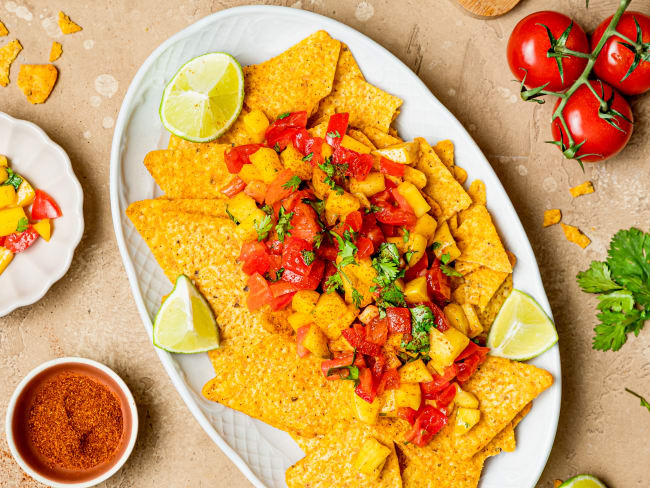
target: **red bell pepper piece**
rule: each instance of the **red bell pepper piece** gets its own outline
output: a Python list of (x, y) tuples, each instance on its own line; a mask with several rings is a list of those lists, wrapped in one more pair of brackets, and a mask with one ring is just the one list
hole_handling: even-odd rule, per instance
[(269, 284), (260, 273), (255, 273), (249, 277), (247, 281), (248, 290), (247, 303), (248, 308), (252, 311), (260, 309), (263, 306), (271, 302), (273, 298)]
[(466, 348), (463, 350), (455, 360), (455, 362), (459, 362), (465, 359), (471, 355), (475, 353), (479, 353), (479, 355), (486, 356), (490, 349), (486, 347), (482, 347), (471, 341), (470, 341)]
[(394, 162), (386, 158), (381, 157), (380, 162), (380, 172), (386, 174), (396, 177), (400, 178), (404, 176), (405, 169), (403, 164)]
[[(390, 204), (378, 202), (379, 211), (375, 215), (376, 219), (381, 223), (388, 224), (395, 226), (405, 226), (409, 228), (413, 227), (418, 220), (412, 212), (407, 212), (400, 208), (395, 207)], [(383, 234), (388, 235), (385, 230)]]
[(444, 274), (440, 268), (440, 260), (436, 257), (427, 275), (427, 287), (430, 298), (435, 302), (443, 304), (449, 301), (451, 297), (451, 290), (449, 278), (448, 276)]
[(359, 237), (356, 244), (357, 246), (357, 258), (360, 260), (370, 257), (374, 251), (374, 247), (373, 243), (369, 238), (365, 237)]
[(293, 187), (285, 188), (285, 186), (290, 179), (296, 174), (291, 171), (292, 170), (286, 169), (277, 174), (276, 178), (269, 184), (265, 200), (266, 204), (272, 205), (290, 196), (295, 190)]
[(31, 216), (33, 220), (54, 219), (61, 217), (62, 213), (59, 207), (52, 197), (45, 192), (37, 189), (36, 190), (31, 212)]
[(313, 245), (306, 240), (292, 236), (286, 239), (285, 240), (282, 256), (282, 266), (285, 270), (289, 270), (301, 275), (307, 275), (310, 273), (315, 261), (311, 261), (308, 265), (305, 261), (305, 253), (313, 252)]
[(286, 268), (282, 275), (282, 280), (294, 284), (298, 290), (315, 290), (321, 282), (325, 266), (325, 263), (321, 260), (315, 260), (308, 275), (302, 275)]
[(399, 389), (401, 382), (400, 377), (398, 372), (396, 368), (392, 368), (385, 371), (382, 375), (379, 383), (377, 389), (377, 395), (381, 395), (384, 391), (394, 389)]
[(263, 146), (260, 144), (250, 144), (228, 148), (225, 152), (224, 159), (229, 173), (236, 174), (240, 172), (244, 164), (250, 164), (250, 156), (259, 150)]
[(271, 263), (267, 248), (262, 242), (252, 241), (247, 241), (242, 246), (238, 260), (243, 262), (242, 270), (249, 275), (256, 273), (263, 274), (269, 270)]
[(373, 376), (369, 368), (360, 369), (359, 376), (359, 380), (357, 385), (355, 389), (355, 393), (361, 398), (367, 402), (372, 403), (375, 398), (377, 390), (376, 386), (377, 386), (373, 380)]
[(351, 230), (355, 232), (359, 232), (361, 230), (363, 222), (363, 218), (361, 212), (357, 210), (350, 213), (345, 217), (345, 223), (349, 228)]
[(435, 434), (439, 432), (448, 422), (448, 417), (438, 409), (430, 405), (426, 405), (418, 411), (417, 417), (410, 432), (405, 436), (405, 440), (421, 447), (426, 446)]
[(235, 176), (228, 184), (221, 189), (221, 193), (225, 194), (229, 198), (231, 198), (246, 188), (246, 182), (237, 176)]
[(343, 137), (347, 132), (349, 117), (349, 113), (346, 112), (342, 113), (337, 113), (330, 116), (326, 133), (326, 142), (334, 148), (338, 148), (340, 145)]
[(244, 193), (252, 198), (259, 204), (263, 204), (264, 202), (268, 187), (263, 181), (259, 180), (253, 180), (248, 183), (244, 189)]
[(306, 127), (308, 117), (306, 111), (292, 112), (287, 116), (277, 119), (267, 128), (266, 135), (266, 141), (268, 146), (274, 148), (277, 146), (280, 150), (284, 150), (289, 143), (293, 143), (296, 133), (301, 129)]
[[(318, 222), (318, 218), (316, 213), (310, 205), (298, 201), (298, 202), (294, 204), (292, 211), (295, 213), (291, 219), (291, 236), (303, 239), (313, 244), (314, 237), (322, 230)], [(285, 208), (285, 210), (290, 211)]]
[(388, 330), (392, 333), (403, 333), (410, 334), (412, 325), (411, 322), (411, 314), (408, 308), (404, 307), (388, 307), (386, 310), (386, 316), (388, 323)]
[(428, 394), (426, 399), (435, 401), (438, 408), (443, 408), (447, 406), (452, 402), (455, 397), (457, 391), (454, 383), (448, 383), (445, 387), (434, 393)]
[(38, 232), (30, 225), (26, 230), (20, 233), (14, 233), (6, 236), (3, 246), (11, 252), (15, 254), (24, 251), (34, 244), (39, 236)]

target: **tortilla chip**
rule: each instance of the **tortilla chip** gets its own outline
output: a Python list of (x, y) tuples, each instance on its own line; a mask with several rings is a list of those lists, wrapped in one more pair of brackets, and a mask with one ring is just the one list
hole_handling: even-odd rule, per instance
[(346, 44), (342, 43), (335, 73), (335, 84), (340, 83), (344, 83), (352, 79), (365, 79), (356, 61), (349, 48)]
[[(478, 306), (479, 310), (485, 309), (491, 299), (500, 287), (508, 275), (508, 273), (496, 271), (485, 267), (481, 267), (464, 276), (464, 282), (458, 289), (454, 291), (454, 297), (458, 297), (460, 303), (469, 303)], [(465, 301), (461, 302), (461, 294)]]
[(466, 170), (465, 169), (458, 166), (453, 166), (453, 173), (456, 180), (462, 185), (466, 182), (468, 175)]
[(9, 32), (5, 25), (0, 20), (0, 37), (6, 36), (10, 33)]
[[(239, 345), (255, 344), (269, 334), (264, 322), (267, 314), (251, 313), (246, 306), (247, 294), (245, 290), (247, 279), (235, 257), (239, 255), (241, 243), (235, 236), (235, 225), (230, 219), (214, 217), (210, 215), (171, 210), (162, 204), (149, 201), (132, 204), (126, 213), (150, 249), (154, 257), (170, 281), (174, 282), (179, 274), (184, 274), (191, 278), (212, 307), (219, 325), (222, 345)], [(198, 204), (185, 202), (180, 205), (192, 207)], [(171, 201), (167, 205), (173, 206), (180, 204)]]
[(328, 119), (315, 125), (311, 127), (308, 131), (312, 137), (319, 137), (325, 140), (328, 124), (329, 117)]
[[(392, 439), (380, 430), (357, 421), (341, 422), (308, 452), (307, 456), (288, 469), (286, 473), (286, 481), (289, 488), (329, 488), (333, 487), (342, 488), (402, 488), (402, 483), (398, 459)], [(372, 437), (392, 450), (388, 457), (379, 477), (365, 475), (352, 465), (363, 443)]]
[(562, 223), (559, 225), (561, 225), (567, 240), (574, 243), (578, 245), (584, 249), (590, 244), (591, 240), (585, 235), (576, 227)]
[(474, 204), (482, 205), (486, 205), (487, 202), (486, 197), (486, 190), (484, 182), (481, 180), (474, 180), (469, 186), (468, 193), (471, 197)]
[(353, 129), (349, 129), (347, 135), (352, 138), (368, 147), (372, 150), (376, 150), (377, 148), (367, 136), (362, 132), (358, 130)]
[(58, 77), (58, 69), (53, 65), (48, 64), (44, 65), (21, 65), (18, 77), (17, 84), (26, 96), (29, 102), (33, 104), (37, 104), (44, 103), (48, 98), (53, 89)]
[(595, 192), (593, 185), (591, 181), (586, 181), (581, 184), (577, 186), (570, 188), (571, 195), (575, 198), (579, 196), (589, 194)]
[[(174, 147), (179, 148), (172, 150), (157, 150), (149, 152), (145, 157), (144, 164), (158, 185), (169, 198), (226, 198), (219, 190), (233, 177), (227, 170), (224, 159), (224, 151), (231, 146), (217, 143), (204, 143), (198, 144), (185, 141), (181, 142), (174, 141)], [(171, 146), (174, 139), (170, 139)]]
[(486, 336), (490, 329), (503, 304), (513, 289), (513, 283), (512, 274), (509, 274), (500, 287), (494, 294), (492, 298), (484, 309), (476, 311), (484, 330), (482, 336)]
[(444, 140), (438, 142), (433, 148), (439, 158), (448, 168), (452, 168), (454, 165), (454, 146), (452, 141), (448, 140)]
[(228, 218), (227, 214), (225, 210), (227, 202), (225, 200), (211, 199), (167, 199), (165, 196), (160, 198), (135, 202), (129, 206), (127, 213), (133, 215), (138, 215), (152, 213), (162, 213), (170, 211), (209, 216), (217, 218)]
[(477, 263), (471, 263), (460, 260), (456, 260), (455, 265), (455, 270), (461, 274), (466, 275), (476, 270), (482, 266)]
[(53, 62), (59, 59), (62, 54), (62, 46), (59, 42), (54, 41), (52, 45), (49, 57), (49, 62)]
[(364, 133), (373, 144), (379, 149), (383, 149), (383, 148), (403, 142), (402, 139), (398, 138), (386, 133), (375, 127), (366, 127), (362, 129)]
[(14, 40), (0, 48), (0, 86), (6, 87), (9, 83), (9, 72), (11, 65), (23, 48), (18, 40)]
[(341, 45), (338, 40), (331, 38), (327, 32), (321, 30), (314, 33), (279, 55), (263, 63), (244, 67), (245, 85), (245, 105), (250, 110), (261, 109), (271, 121), (284, 112), (307, 111), (308, 115), (313, 114), (321, 100), (331, 93)]
[(58, 16), (58, 22), (60, 29), (63, 34), (72, 34), (80, 31), (83, 29), (79, 25), (75, 23), (63, 12), (59, 11)]
[(445, 220), (453, 214), (469, 207), (472, 202), (471, 198), (450, 172), (448, 168), (442, 163), (437, 155), (428, 143), (422, 138), (415, 139), (420, 145), (420, 156), (416, 166), (420, 171), (424, 172), (427, 178), (427, 184), (423, 191), (435, 200), (440, 206), (442, 210), (441, 218)]
[(552, 209), (548, 210), (545, 210), (544, 213), (543, 223), (543, 227), (547, 227), (559, 223), (561, 219), (561, 211), (558, 209)]
[(295, 340), (273, 334), (251, 347), (219, 349), (209, 352), (217, 376), (203, 387), (203, 395), (207, 398), (261, 420), (275, 427), (309, 437), (330, 432), (338, 422), (353, 417), (347, 401), (352, 393), (353, 386), (350, 382), (328, 381), (320, 370), (321, 359), (312, 354), (302, 359), (297, 356)]
[(317, 446), (319, 442), (323, 439), (324, 435), (319, 435), (312, 437), (307, 437), (301, 436), (292, 432), (288, 432), (291, 437), (305, 454), (307, 454)]
[(484, 205), (474, 205), (463, 214), (462, 221), (456, 232), (456, 237), (460, 240), (461, 255), (458, 259), (469, 262), (478, 263), (493, 270), (508, 273), (512, 272), (512, 268), (505, 250), (494, 225), (491, 216)]

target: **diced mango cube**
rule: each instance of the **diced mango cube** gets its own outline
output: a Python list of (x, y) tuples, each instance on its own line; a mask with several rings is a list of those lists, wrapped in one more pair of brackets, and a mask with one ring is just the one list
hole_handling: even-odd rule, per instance
[(313, 167), (310, 161), (303, 160), (303, 155), (290, 143), (283, 152), (280, 153), (280, 158), (284, 168), (292, 171), (303, 180), (311, 180), (313, 173)]
[(465, 434), (479, 422), (481, 415), (480, 410), (471, 408), (458, 408), (456, 414), (456, 420), (454, 426), (454, 431), (455, 435), (459, 436)]
[(302, 345), (316, 356), (322, 358), (329, 358), (331, 355), (328, 346), (328, 340), (322, 330), (317, 326), (312, 324), (309, 329), (302, 342)]
[(248, 157), (250, 161), (258, 170), (258, 172), (255, 179), (259, 179), (263, 181), (267, 184), (270, 184), (276, 177), (278, 172), (282, 170), (283, 168), (277, 153), (274, 149), (265, 147), (264, 146)]
[(455, 359), (465, 348), (469, 343), (469, 338), (453, 327), (443, 332), (432, 326), (429, 333), (430, 335), (430, 359), (429, 366), (433, 368), (440, 375), (444, 374), (444, 370), (453, 363)]
[(380, 399), (377, 396), (372, 403), (369, 403), (360, 397), (355, 393), (354, 388), (350, 388), (350, 393), (352, 396), (352, 410), (356, 418), (362, 422), (373, 426), (377, 421), (381, 407)]
[(417, 161), (419, 154), (419, 143), (412, 141), (410, 142), (405, 142), (397, 144), (373, 151), (372, 153), (386, 158), (395, 162), (409, 165), (413, 164)]
[(469, 336), (470, 330), (469, 323), (462, 307), (462, 306), (456, 303), (450, 303), (444, 307), (444, 313), (448, 320), (451, 326), (459, 330), (464, 334)]
[(13, 258), (13, 253), (7, 249), (1, 246), (0, 247), (0, 275), (3, 273)]
[(409, 303), (414, 304), (428, 301), (429, 299), (427, 290), (427, 286), (426, 277), (422, 276), (414, 279), (405, 284), (404, 294), (405, 300)]
[(432, 244), (434, 240), (433, 238), (437, 227), (437, 223), (434, 217), (427, 213), (423, 215), (417, 220), (416, 224), (413, 229), (413, 232), (423, 235), (427, 240), (427, 244), (430, 245)]
[(407, 244), (408, 249), (411, 253), (408, 262), (408, 266), (411, 267), (415, 265), (424, 255), (426, 250), (427, 244), (427, 239), (423, 236), (415, 232), (411, 232), (409, 240)]
[(24, 207), (32, 204), (34, 200), (35, 196), (35, 192), (33, 188), (29, 182), (23, 177), (23, 180), (18, 189), (17, 194), (17, 201), (16, 205), (20, 207)]
[(0, 184), (4, 183), (8, 178), (8, 173), (6, 169), (1, 164), (0, 167)]
[(50, 219), (44, 219), (34, 224), (33, 223), (33, 227), (38, 233), (42, 238), (49, 242), (51, 235), (51, 223)]
[(10, 185), (0, 186), (0, 209), (15, 205), (17, 202), (17, 196), (14, 187)]
[(350, 326), (356, 317), (357, 314), (349, 308), (343, 299), (336, 293), (323, 293), (320, 297), (312, 313), (315, 322), (325, 333), (330, 340), (334, 340), (340, 337), (342, 331)]
[(473, 338), (479, 335), (483, 332), (483, 326), (476, 312), (475, 306), (471, 304), (467, 303), (462, 305), (463, 310), (468, 321), (469, 330), (468, 337)]
[(371, 196), (386, 189), (384, 175), (378, 172), (370, 172), (363, 181), (358, 180), (354, 178), (350, 178), (350, 191), (353, 193), (361, 193), (367, 196)]
[(428, 212), (431, 208), (418, 189), (413, 183), (406, 181), (400, 184), (397, 188), (397, 190), (407, 201), (412, 208), (417, 218), (420, 217)]
[(404, 364), (398, 371), (400, 376), (400, 381), (403, 383), (416, 383), (433, 381), (433, 377), (421, 358)]
[(335, 221), (337, 217), (342, 219), (350, 213), (359, 209), (360, 208), (360, 204), (359, 200), (348, 192), (344, 192), (341, 194), (332, 191), (327, 197), (325, 205), (326, 217), (329, 223), (332, 219)]
[(309, 314), (305, 313), (295, 312), (287, 317), (287, 320), (294, 331), (296, 331), (300, 328), (314, 323), (314, 318)]
[(7, 209), (3, 210), (0, 210), (0, 237), (9, 235), (16, 232), (18, 227), (19, 222), (23, 219), (27, 219), (24, 209), (21, 207), (15, 207)]
[(435, 254), (439, 259), (445, 254), (449, 254), (450, 258), (448, 262), (451, 262), (460, 256), (461, 252), (457, 246), (455, 240), (451, 234), (449, 227), (448, 222), (444, 220), (437, 228), (433, 240), (440, 243), (440, 246), (433, 250)]
[(255, 143), (260, 143), (264, 141), (266, 129), (269, 127), (269, 121), (262, 111), (257, 109), (248, 113), (243, 116), (244, 125), (247, 132), (251, 137)]
[(354, 467), (360, 472), (373, 478), (378, 478), (385, 464), (386, 460), (391, 453), (391, 449), (382, 444), (374, 438), (372, 437), (364, 442), (353, 462)]
[(409, 166), (405, 166), (403, 179), (414, 184), (417, 188), (421, 190), (425, 187), (427, 183), (427, 179), (425, 174), (421, 171), (417, 169), (413, 168)]
[(306, 314), (311, 314), (315, 307), (321, 295), (317, 291), (305, 290), (299, 290), (294, 296), (292, 300), (292, 307), (295, 312)]
[(454, 383), (457, 391), (454, 400), (455, 404), (459, 407), (466, 408), (478, 408), (479, 402), (476, 396), (472, 393), (464, 390), (456, 383)]

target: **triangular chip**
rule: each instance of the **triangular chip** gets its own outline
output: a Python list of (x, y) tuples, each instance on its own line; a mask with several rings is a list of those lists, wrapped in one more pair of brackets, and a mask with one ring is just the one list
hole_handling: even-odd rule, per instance
[(448, 140), (444, 140), (438, 142), (433, 148), (436, 153), (440, 159), (446, 166), (450, 168), (454, 166), (454, 146), (452, 141)]
[(512, 273), (512, 267), (506, 252), (488, 211), (484, 205), (474, 205), (462, 215), (462, 221), (456, 232), (461, 252), (460, 260), (477, 263), (497, 271)]
[(478, 269), (481, 265), (477, 263), (471, 263), (460, 260), (455, 260), (454, 267), (456, 271), (463, 275), (466, 275)]
[(262, 110), (271, 121), (282, 113), (306, 110), (309, 116), (316, 110), (318, 103), (332, 91), (333, 82), (341, 45), (339, 41), (331, 38), (327, 32), (321, 30), (311, 35), (281, 54), (260, 64), (244, 67), (245, 85), (245, 97), (244, 102), (247, 108)]
[(146, 200), (136, 202), (130, 205), (127, 211), (128, 215), (160, 214), (170, 211), (209, 216), (219, 218), (228, 218), (227, 214), (225, 210), (227, 201), (218, 199), (168, 199), (164, 196), (156, 199)]
[(59, 42), (54, 41), (52, 45), (49, 57), (49, 62), (53, 62), (59, 59), (62, 54), (62, 46)]
[(9, 72), (11, 65), (23, 48), (18, 40), (14, 40), (0, 48), (0, 86), (6, 87), (9, 83)]
[(423, 191), (436, 201), (441, 208), (442, 212), (441, 218), (443, 221), (455, 213), (465, 209), (470, 206), (472, 202), (471, 198), (450, 172), (448, 168), (442, 163), (437, 155), (428, 143), (422, 138), (415, 139), (420, 145), (420, 155), (416, 167), (423, 172), (424, 172), (427, 178), (427, 184)]
[(507, 276), (507, 277), (483, 310), (476, 310), (479, 319), (484, 329), (482, 336), (486, 336), (490, 329), (503, 304), (513, 289), (513, 281), (512, 274)]
[(33, 104), (37, 104), (44, 103), (47, 99), (52, 91), (58, 77), (58, 69), (53, 65), (48, 64), (44, 65), (21, 65), (18, 77), (17, 84), (26, 96), (29, 102)]
[(0, 20), (0, 37), (6, 36), (10, 33), (9, 32), (5, 25)]
[[(402, 488), (402, 483), (398, 459), (392, 439), (388, 436), (371, 426), (355, 421), (339, 423), (321, 440), (310, 450), (307, 456), (288, 469), (286, 473), (286, 481), (289, 488), (329, 488), (333, 487), (342, 488)], [(373, 440), (389, 448), (390, 452), (378, 477), (361, 473), (353, 464), (356, 457), (364, 443)]]
[(80, 31), (83, 29), (79, 25), (74, 22), (63, 12), (59, 11), (58, 16), (58, 22), (60, 29), (63, 34), (72, 34)]
[(197, 144), (184, 141), (174, 150), (157, 150), (149, 152), (145, 158), (144, 163), (158, 185), (168, 198), (225, 198), (220, 190), (234, 176), (228, 173), (224, 159), (224, 151), (231, 146), (222, 144), (208, 143)]
[(350, 382), (328, 381), (323, 375), (320, 368), (322, 360), (313, 354), (301, 359), (297, 356), (295, 340), (278, 335), (272, 335), (253, 346), (242, 349), (218, 349), (209, 353), (217, 376), (204, 385), (202, 392), (207, 399), (218, 402), (281, 429), (309, 437), (319, 434), (327, 434), (338, 422), (352, 417), (348, 402), (353, 386)]
[(377, 148), (367, 136), (361, 131), (353, 129), (348, 129), (348, 135), (352, 138), (364, 145), (368, 147), (372, 150), (376, 150)]
[(363, 80), (365, 79), (357, 63), (348, 46), (342, 43), (339, 57), (336, 68), (334, 84), (344, 83), (352, 79), (359, 79)]
[(381, 149), (404, 142), (401, 139), (390, 134), (383, 132), (375, 127), (365, 127), (363, 130), (364, 133), (368, 138), (378, 149)]
[(485, 309), (492, 297), (497, 291), (508, 275), (508, 273), (496, 271), (482, 266), (477, 269), (469, 273), (464, 276), (464, 283), (454, 291), (454, 296), (460, 303), (469, 303), (478, 306), (480, 310)]

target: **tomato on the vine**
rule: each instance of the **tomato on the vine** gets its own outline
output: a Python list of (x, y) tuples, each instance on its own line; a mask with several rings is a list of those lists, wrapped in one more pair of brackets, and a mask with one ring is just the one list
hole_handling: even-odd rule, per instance
[[(613, 36), (607, 40), (595, 62), (594, 71), (599, 78), (605, 81), (624, 94), (633, 95), (644, 93), (650, 89), (650, 61), (640, 61), (633, 71), (626, 76), (635, 59), (635, 53), (624, 45), (628, 43), (618, 36)], [(650, 16), (637, 12), (624, 12), (615, 30), (630, 39), (638, 42), (635, 18), (641, 30), (641, 42), (650, 44)], [(613, 16), (610, 16), (597, 27), (592, 37), (591, 46), (593, 50), (601, 39)]]
[[(572, 85), (582, 73), (587, 63), (587, 58), (571, 56), (561, 58), (563, 77), (561, 77), (556, 59), (547, 55), (552, 46), (545, 26), (549, 29), (554, 39), (558, 41), (562, 38), (562, 34), (572, 24), (572, 19), (560, 13), (549, 11), (541, 11), (529, 15), (521, 20), (514, 28), (508, 41), (507, 52), (508, 63), (513, 74), (520, 82), (525, 78), (525, 87), (532, 88), (547, 84), (545, 89), (551, 91), (561, 91)], [(564, 47), (577, 52), (588, 53), (589, 43), (584, 30), (574, 22), (564, 43)]]
[[(590, 79), (589, 83), (603, 100), (609, 102), (609, 107), (625, 117), (617, 115), (610, 119), (611, 123), (601, 116), (599, 101), (586, 84), (581, 85), (568, 100), (564, 108), (563, 113), (568, 129), (576, 145), (583, 143), (577, 152), (576, 157), (584, 156), (580, 160), (586, 162), (595, 162), (607, 159), (615, 155), (622, 150), (630, 139), (633, 129), (633, 114), (629, 104), (620, 93), (604, 82)], [(560, 120), (557, 118), (552, 121), (551, 127), (554, 141), (562, 141), (565, 146), (569, 147), (569, 140)], [(555, 108), (556, 110), (562, 99), (558, 99)]]

